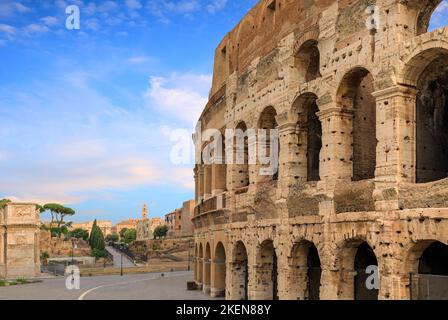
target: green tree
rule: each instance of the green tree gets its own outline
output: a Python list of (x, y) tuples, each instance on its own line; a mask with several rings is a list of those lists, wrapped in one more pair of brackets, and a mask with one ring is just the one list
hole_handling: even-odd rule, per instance
[(124, 236), (124, 235), (128, 229), (129, 228), (124, 228), (120, 230), (119, 235), (120, 233), (120, 238), (122, 238), (123, 240)]
[(89, 235), (88, 231), (81, 228), (77, 228), (73, 230), (69, 233), (70, 238), (71, 237), (73, 237), (77, 239), (82, 239), (86, 241), (88, 240), (89, 236)]
[(154, 237), (155, 239), (159, 238), (164, 237), (167, 235), (168, 231), (168, 227), (165, 225), (161, 226), (157, 226), (154, 230)]
[(0, 208), (1, 208), (7, 205), (7, 204), (13, 202), (9, 199), (4, 199), (0, 200)]
[(134, 229), (127, 229), (123, 236), (124, 242), (128, 244), (136, 240), (136, 230)]
[(117, 242), (119, 240), (119, 236), (116, 234), (115, 233), (107, 235), (105, 239), (107, 243), (108, 242)]
[(105, 241), (103, 233), (99, 227), (98, 227), (96, 219), (95, 218), (92, 228), (89, 239), (89, 244), (93, 251), (95, 249), (104, 250), (105, 248)]
[(41, 213), (49, 210), (51, 215), (50, 230), (56, 220), (57, 226), (59, 228), (60, 228), (62, 224), (66, 224), (67, 228), (69, 226), (64, 222), (64, 218), (67, 216), (73, 216), (76, 212), (72, 209), (56, 203), (50, 203), (40, 207), (39, 205), (38, 209), (39, 209)]

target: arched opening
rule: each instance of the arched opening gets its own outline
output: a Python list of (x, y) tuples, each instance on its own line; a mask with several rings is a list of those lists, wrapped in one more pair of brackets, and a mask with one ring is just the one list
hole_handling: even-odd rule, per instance
[(423, 240), (412, 246), (405, 264), (406, 270), (410, 275), (406, 274), (410, 279), (410, 299), (415, 300), (448, 300), (448, 246), (440, 241), (432, 240)]
[(320, 300), (320, 283), (322, 270), (320, 260), (316, 246), (312, 242), (304, 241), (294, 245), (292, 252), (290, 267), (291, 275), (289, 281), (292, 287), (291, 291), (293, 291), (291, 295), (292, 298), (300, 300)]
[(301, 46), (296, 55), (295, 59), (295, 63), (296, 67), (299, 72), (301, 82), (308, 82), (313, 80), (321, 76), (320, 71), (320, 53), (317, 44), (319, 43), (315, 40), (308, 40)]
[(237, 126), (235, 131), (234, 146), (234, 159), (235, 163), (234, 168), (234, 184), (236, 189), (243, 188), (249, 186), (249, 158), (248, 135), (247, 127), (245, 122), (240, 122)]
[(373, 266), (378, 267), (377, 259), (374, 252), (367, 242), (363, 242), (358, 248), (356, 254), (354, 264), (354, 270), (356, 271), (356, 275), (354, 279), (355, 286), (354, 287), (355, 293), (354, 291), (355, 300), (377, 300), (378, 298), (379, 288), (375, 287), (375, 288), (368, 286), (368, 278), (372, 275), (368, 271), (368, 267)]
[(438, 241), (435, 241), (424, 250), (419, 260), (419, 265), (418, 269), (420, 274), (428, 274), (435, 275), (448, 276), (448, 246)]
[(211, 281), (210, 283), (211, 277), (211, 255), (210, 244), (208, 243), (207, 242), (206, 247), (204, 260), (204, 264), (203, 291), (205, 293), (210, 293), (210, 287)]
[(243, 242), (238, 241), (235, 248), (233, 266), (233, 270), (232, 270), (234, 282), (232, 285), (233, 295), (235, 300), (248, 300), (248, 257), (247, 253), (246, 248)]
[(422, 9), (419, 11), (416, 25), (417, 27), (416, 33), (419, 35), (436, 29), (442, 27), (446, 25), (446, 17), (444, 14), (448, 4), (447, 0), (422, 0), (424, 1), (419, 1), (419, 5)]
[(423, 53), (412, 60), (419, 64), (417, 69), (420, 74), (417, 83), (416, 112), (416, 182), (421, 183), (435, 181), (448, 177), (448, 52), (440, 49), (435, 49)]
[[(344, 77), (339, 88), (337, 98), (338, 106), (353, 113), (352, 128), (352, 180), (357, 181), (374, 178), (375, 174), (376, 160), (376, 148), (377, 144), (376, 131), (376, 102), (372, 94), (374, 90), (374, 78), (365, 68), (356, 68), (347, 73)], [(346, 131), (342, 134), (349, 134)]]
[(378, 297), (380, 283), (380, 279), (378, 271), (378, 265), (375, 253), (368, 243), (360, 239), (352, 239), (344, 241), (340, 247), (338, 255), (337, 264), (340, 269), (340, 281), (338, 291), (338, 299), (353, 300), (376, 300)]
[[(257, 151), (258, 160), (262, 165), (258, 174), (260, 178), (260, 182), (272, 180), (278, 180), (278, 168), (280, 149), (278, 138), (278, 125), (276, 120), (277, 112), (272, 106), (264, 108), (259, 120), (258, 129), (265, 130), (266, 138), (264, 142), (260, 137), (260, 130), (259, 132), (258, 145), (259, 147)], [(260, 148), (262, 148), (265, 147), (265, 154), (260, 153)], [(275, 137), (276, 141), (271, 140)]]
[[(317, 95), (310, 93), (306, 93), (296, 99), (293, 105), (293, 110), (298, 113), (298, 122), (297, 127), (299, 163), (307, 163), (306, 176), (307, 181), (320, 181), (320, 154), (322, 146), (322, 127), (321, 122), (317, 114), (319, 110), (317, 104)], [(302, 154), (306, 154), (306, 160), (302, 159)]]
[(203, 247), (201, 243), (199, 246), (198, 260), (197, 267), (197, 284), (201, 286), (203, 282), (203, 271), (204, 267), (203, 258)]
[(215, 258), (213, 262), (214, 271), (213, 274), (213, 282), (211, 292), (212, 296), (217, 297), (225, 297), (226, 289), (226, 255), (224, 247), (222, 243), (218, 241), (215, 251)]
[(257, 299), (264, 300), (278, 300), (278, 280), (277, 257), (274, 246), (272, 240), (265, 240), (259, 248), (257, 268), (257, 287), (258, 295)]

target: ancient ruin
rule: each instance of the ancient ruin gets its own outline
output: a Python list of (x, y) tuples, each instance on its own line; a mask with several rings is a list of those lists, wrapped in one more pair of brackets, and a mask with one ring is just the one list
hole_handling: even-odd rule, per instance
[[(195, 280), (205, 293), (230, 299), (416, 299), (443, 297), (448, 285), (448, 27), (427, 32), (430, 17), (442, 0), (304, 0), (261, 0), (224, 39), (216, 48), (213, 81), (209, 101), (199, 120), (199, 130), (219, 129), (224, 137), (226, 129), (277, 129), (279, 134), (279, 171), (269, 176), (259, 174), (264, 164), (251, 161), (249, 152), (256, 142), (246, 138), (242, 147), (223, 138), (225, 155), (215, 155), (212, 165), (199, 161), (195, 168), (196, 199), (195, 216)], [(379, 288), (366, 288), (367, 277), (375, 273), (371, 266), (378, 267)], [(244, 154), (244, 163), (222, 164), (221, 159), (234, 158), (238, 154)], [(198, 156), (212, 141), (200, 141), (194, 134)]]
[(0, 208), (0, 278), (7, 278), (36, 277), (40, 275), (40, 258), (39, 245), (40, 223), (40, 213), (36, 208), (36, 204), (18, 203), (9, 203)]

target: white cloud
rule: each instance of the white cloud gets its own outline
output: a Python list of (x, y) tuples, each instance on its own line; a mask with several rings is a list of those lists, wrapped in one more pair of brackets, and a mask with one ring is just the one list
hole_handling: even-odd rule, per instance
[(0, 24), (0, 33), (3, 33), (7, 35), (8, 36), (12, 36), (16, 34), (16, 28), (12, 26), (5, 24)]
[(3, 0), (1, 4), (0, 2), (0, 16), (1, 18), (10, 17), (16, 14), (22, 14), (30, 11), (32, 10), (19, 2), (9, 1), (4, 2)]
[(211, 75), (193, 74), (173, 74), (170, 78), (158, 77), (151, 77), (149, 82), (150, 86), (144, 95), (149, 106), (176, 119), (176, 118), (192, 126), (198, 119), (207, 102), (207, 96), (211, 83)]
[(225, 8), (226, 5), (228, 0), (213, 0), (213, 2), (206, 6), (208, 12), (213, 14)]
[(40, 34), (48, 32), (50, 30), (46, 25), (34, 23), (29, 25), (24, 28), (25, 33), (30, 34)]
[(51, 16), (47, 16), (41, 19), (41, 20), (44, 24), (48, 26), (52, 26), (56, 25), (59, 21), (56, 17)]
[(140, 10), (142, 7), (142, 5), (139, 0), (126, 0), (126, 2), (125, 2), (127, 7), (132, 10)]
[(154, 16), (158, 17), (159, 21), (163, 23), (170, 23), (169, 14), (178, 14), (186, 16), (191, 16), (192, 13), (199, 11), (201, 7), (198, 0), (183, 0), (175, 2), (176, 1), (154, 0), (150, 0), (147, 4), (147, 8)]

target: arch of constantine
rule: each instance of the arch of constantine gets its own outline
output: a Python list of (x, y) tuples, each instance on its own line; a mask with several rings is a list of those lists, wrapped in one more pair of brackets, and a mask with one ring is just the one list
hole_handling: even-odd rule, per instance
[(26, 277), (24, 278), (36, 277), (40, 275), (40, 257), (39, 244), (40, 222), (40, 213), (35, 204), (17, 203), (9, 203), (0, 208), (0, 278), (13, 278)]
[[(437, 295), (437, 282), (448, 285), (448, 77), (448, 27), (427, 32), (430, 18), (441, 0), (308, 0), (261, 0), (224, 38), (216, 49), (213, 80), (209, 101), (199, 120), (198, 130), (217, 129), (224, 135), (226, 129), (254, 129), (279, 130), (279, 170), (271, 175), (259, 174), (264, 164), (249, 158), (256, 142), (247, 138), (237, 148), (227, 137), (223, 140), (225, 155), (214, 156), (211, 165), (201, 161), (201, 152), (209, 145), (210, 141), (196, 141), (198, 160), (195, 168), (196, 206), (193, 220), (195, 227), (195, 280), (205, 293), (232, 299), (417, 299), (420, 278), (435, 276), (436, 283), (426, 289)], [(380, 275), (378, 288), (365, 288), (368, 266), (377, 266)], [(222, 158), (233, 158), (241, 153), (245, 161), (237, 164), (222, 163)]]

